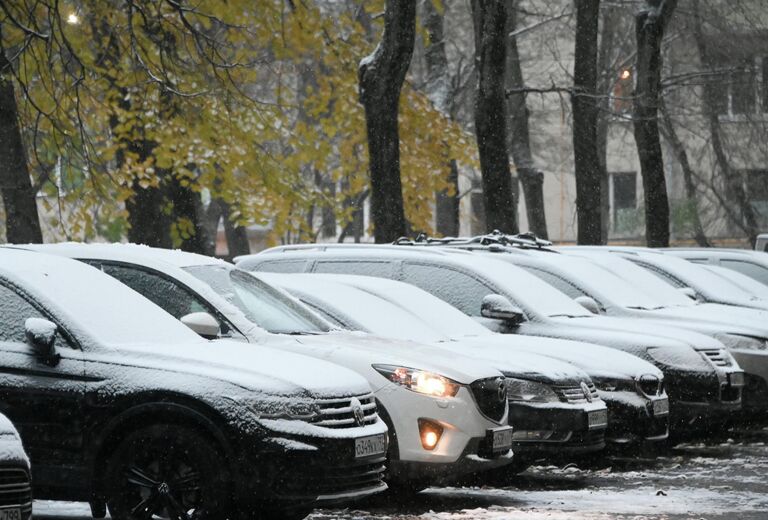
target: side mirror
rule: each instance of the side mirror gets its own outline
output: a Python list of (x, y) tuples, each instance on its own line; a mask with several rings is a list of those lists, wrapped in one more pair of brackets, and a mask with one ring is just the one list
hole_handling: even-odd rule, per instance
[(181, 317), (180, 321), (194, 332), (207, 339), (214, 339), (218, 337), (220, 330), (220, 324), (211, 314), (204, 312), (194, 312)]
[(50, 366), (55, 366), (60, 361), (60, 356), (56, 353), (55, 344), (56, 335), (58, 330), (57, 326), (53, 323), (45, 319), (37, 318), (28, 318), (25, 322), (25, 334), (27, 342), (33, 349), (42, 362)]
[(679, 291), (686, 296), (691, 299), (695, 301), (698, 299), (695, 290), (690, 287), (682, 287), (677, 289)]
[(482, 299), (481, 306), (481, 315), (486, 318), (508, 321), (519, 323), (524, 321), (524, 314), (522, 310), (513, 304), (504, 296), (496, 294), (491, 294), (486, 296)]
[(579, 304), (592, 314), (600, 314), (600, 308), (597, 302), (592, 298), (588, 296), (579, 296), (575, 298), (574, 297), (574, 301)]

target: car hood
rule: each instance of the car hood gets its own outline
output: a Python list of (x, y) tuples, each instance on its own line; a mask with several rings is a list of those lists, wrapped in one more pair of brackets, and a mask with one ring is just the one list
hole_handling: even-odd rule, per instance
[(724, 345), (715, 339), (705, 335), (671, 326), (655, 325), (650, 329), (646, 322), (636, 319), (597, 316), (589, 318), (555, 318), (560, 323), (566, 323), (572, 327), (585, 327), (595, 331), (601, 331), (616, 334), (620, 333), (633, 335), (636, 341), (638, 337), (644, 337), (644, 344), (651, 346), (661, 346), (684, 345), (700, 350), (723, 349)]
[(173, 373), (194, 375), (239, 386), (248, 390), (279, 396), (304, 395), (315, 397), (339, 397), (369, 393), (371, 389), (366, 380), (357, 374), (345, 368), (307, 356), (267, 346), (229, 340), (216, 340), (190, 343), (168, 344), (123, 344), (105, 353), (106, 358), (114, 356), (113, 363), (122, 365), (129, 364)]
[(459, 337), (451, 340), (434, 343), (437, 347), (470, 356), (474, 359), (486, 361), (492, 366), (502, 372), (505, 376), (521, 378), (553, 385), (577, 385), (581, 382), (589, 382), (590, 378), (586, 372), (572, 364), (536, 352), (510, 348), (509, 344), (500, 336), (501, 342), (495, 337)]
[[(768, 312), (755, 309), (708, 303), (690, 307), (671, 307), (653, 311), (653, 320), (662, 320), (666, 323), (676, 323), (683, 327), (707, 334), (716, 333), (724, 333), (742, 335), (768, 339)], [(695, 323), (695, 327), (691, 325)]]
[(620, 379), (637, 378), (643, 375), (654, 375), (661, 378), (663, 373), (652, 364), (634, 355), (615, 349), (584, 342), (542, 337), (513, 334), (506, 334), (489, 338), (483, 337), (483, 344), (487, 350), (500, 349), (512, 351), (517, 355), (523, 352), (536, 354), (538, 358), (549, 360), (554, 359), (562, 361), (577, 367), (585, 372), (591, 377)]
[[(462, 384), (469, 384), (480, 379), (499, 377), (503, 375), (489, 363), (482, 360), (477, 360), (454, 351), (418, 343), (386, 338), (359, 332), (337, 331), (325, 334), (298, 336), (294, 339), (306, 350), (306, 354), (339, 364), (353, 369), (360, 370), (375, 364), (395, 365), (427, 371), (442, 375)], [(382, 385), (387, 384), (386, 380), (382, 377)]]
[(29, 461), (24, 449), (18, 432), (9, 419), (0, 413), (0, 460), (5, 465), (20, 465), (29, 468)]

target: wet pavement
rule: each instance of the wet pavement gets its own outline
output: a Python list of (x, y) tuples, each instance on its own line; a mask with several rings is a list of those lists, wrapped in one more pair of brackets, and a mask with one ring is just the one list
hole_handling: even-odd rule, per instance
[[(534, 466), (503, 486), (431, 488), (406, 500), (389, 497), (358, 505), (354, 508), (315, 511), (309, 520), (413, 520), (517, 519), (530, 520), (609, 520), (715, 519), (768, 520), (768, 427), (734, 434), (730, 438), (715, 444), (683, 444), (654, 457), (632, 457), (608, 456), (586, 467)], [(86, 504), (37, 501), (34, 510), (36, 518), (79, 520), (90, 518)]]

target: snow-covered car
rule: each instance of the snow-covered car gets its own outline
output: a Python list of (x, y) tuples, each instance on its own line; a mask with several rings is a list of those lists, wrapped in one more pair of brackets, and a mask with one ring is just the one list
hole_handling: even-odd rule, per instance
[[(261, 279), (285, 289), (332, 322), (343, 328), (406, 340), (412, 339), (488, 362), (505, 375), (509, 392), (509, 424), (515, 428), (513, 435), (516, 467), (522, 467), (542, 455), (555, 456), (562, 459), (603, 449), (608, 410), (588, 375), (572, 365), (541, 356), (511, 349), (494, 343), (495, 335), (446, 303), (412, 286), (388, 280), (348, 275), (329, 275), (253, 273)], [(452, 336), (443, 331), (442, 322), (454, 322), (467, 320), (491, 337), (491, 341), (482, 342), (483, 337), (470, 335)], [(415, 313), (400, 302), (406, 299), (420, 310)], [(429, 319), (426, 313), (441, 315), (438, 322)], [(662, 432), (666, 437), (666, 422)], [(651, 373), (659, 372), (651, 366)], [(532, 344), (537, 338), (528, 338)]]
[(230, 513), (247, 517), (302, 518), (315, 504), (365, 497), (387, 489), (383, 479), (387, 437), (386, 425), (378, 416), (370, 387), (362, 377), (336, 365), (276, 349), (254, 349), (238, 341), (207, 342), (152, 303), (105, 274), (74, 260), (10, 248), (0, 248), (0, 409), (18, 428), (33, 464), (36, 498), (90, 502), (95, 517), (104, 517), (107, 506), (113, 518), (165, 516), (174, 518), (225, 517)]
[(697, 264), (714, 265), (736, 271), (751, 278), (768, 287), (768, 256), (760, 251), (712, 248), (671, 248), (663, 250), (665, 254), (678, 257)]
[(756, 297), (748, 293), (697, 265), (684, 259), (659, 251), (644, 248), (626, 247), (617, 247), (612, 246), (600, 249), (619, 255), (648, 270), (669, 284), (684, 291), (690, 291), (690, 295), (700, 301), (708, 303), (716, 303), (736, 307), (741, 307), (766, 311), (763, 318), (768, 320), (768, 301)]
[[(591, 299), (597, 302), (598, 311), (630, 318), (648, 320), (709, 336), (724, 344), (746, 374), (743, 392), (743, 406), (746, 412), (768, 410), (768, 318), (765, 311), (693, 300), (687, 294), (646, 269), (626, 259), (621, 255), (610, 253), (607, 248), (593, 247), (561, 247), (556, 250), (585, 259), (592, 263), (595, 269), (603, 268), (613, 275), (606, 275), (604, 271), (597, 270), (605, 291), (598, 294), (594, 288), (587, 289), (589, 281), (582, 277), (577, 286), (583, 291), (587, 291)], [(705, 272), (704, 276), (718, 278), (720, 284), (729, 285), (733, 283), (714, 273)], [(712, 351), (712, 361), (720, 362)], [(616, 293), (615, 297), (608, 297), (609, 288), (611, 293)], [(705, 271), (704, 266), (691, 266)], [(612, 302), (621, 302), (621, 306)]]
[(596, 316), (567, 296), (521, 268), (489, 256), (459, 249), (410, 245), (356, 245), (322, 244), (284, 246), (236, 259), (238, 267), (248, 270), (283, 272), (310, 272), (334, 274), (356, 274), (394, 279), (412, 284), (442, 299), (497, 332), (575, 340), (619, 349), (651, 362), (663, 372), (671, 409), (670, 433), (683, 429), (697, 429), (726, 421), (741, 408), (741, 369), (721, 343), (707, 336), (663, 326), (649, 327), (636, 320)]
[(709, 264), (700, 264), (705, 269), (713, 273), (731, 283), (735, 285), (740, 289), (755, 297), (768, 301), (768, 286), (761, 283), (750, 277), (739, 272), (719, 265)]
[(356, 371), (368, 380), (382, 417), (390, 428), (391, 436), (387, 480), (389, 484), (405, 490), (418, 489), (468, 473), (474, 473), (512, 463), (512, 429), (507, 426), (506, 383), (501, 373), (489, 364), (423, 345), (338, 330), (294, 298), (224, 261), (190, 253), (123, 244), (54, 244), (35, 247), (39, 250), (78, 259), (96, 267), (132, 288), (199, 332), (212, 338), (224, 336), (302, 354), (333, 362)]
[(32, 491), (30, 463), (17, 430), (7, 417), (0, 413), (0, 518), (4, 517), (10, 520), (26, 520), (32, 517)]

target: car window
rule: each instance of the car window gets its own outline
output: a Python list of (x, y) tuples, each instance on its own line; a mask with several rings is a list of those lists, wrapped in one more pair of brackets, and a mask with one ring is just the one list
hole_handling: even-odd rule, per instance
[(276, 260), (272, 261), (267, 261), (256, 264), (255, 269), (247, 266), (246, 270), (255, 270), (278, 273), (291, 273), (304, 272), (307, 263), (306, 260)]
[(402, 280), (420, 288), (447, 302), (470, 316), (481, 316), (481, 302), (484, 297), (496, 292), (484, 283), (469, 275), (451, 268), (407, 262), (402, 266)]
[(731, 269), (749, 277), (763, 284), (768, 285), (768, 268), (762, 266), (754, 263), (740, 260), (723, 259), (721, 262), (722, 266)]
[(200, 298), (187, 289), (165, 277), (141, 268), (116, 264), (104, 263), (102, 267), (103, 271), (126, 285), (160, 307), (173, 316), (178, 319), (190, 313), (201, 312), (211, 313), (209, 306)]
[[(3, 285), (0, 285), (0, 341), (22, 343), (26, 343), (25, 323), (28, 318), (50, 319), (20, 295), (11, 289)], [(71, 344), (63, 338), (60, 330), (57, 334), (56, 345), (71, 347)]]
[(321, 306), (313, 302), (306, 299), (301, 298), (300, 301), (306, 305), (325, 319), (330, 323), (342, 329), (349, 329), (349, 326), (341, 321), (334, 315), (329, 312)]
[(571, 298), (574, 299), (578, 297), (585, 296), (591, 297), (591, 296), (564, 279), (552, 273), (536, 268), (528, 266), (521, 266), (526, 270), (535, 275), (547, 283), (551, 285)]
[(349, 274), (387, 278), (391, 278), (392, 274), (392, 263), (380, 261), (318, 261), (315, 266), (314, 272), (318, 273), (337, 274)]
[(660, 279), (677, 288), (687, 287), (687, 285), (680, 280), (673, 276), (667, 272), (653, 265), (631, 258), (630, 260), (636, 264), (644, 268), (649, 272), (654, 274)]

